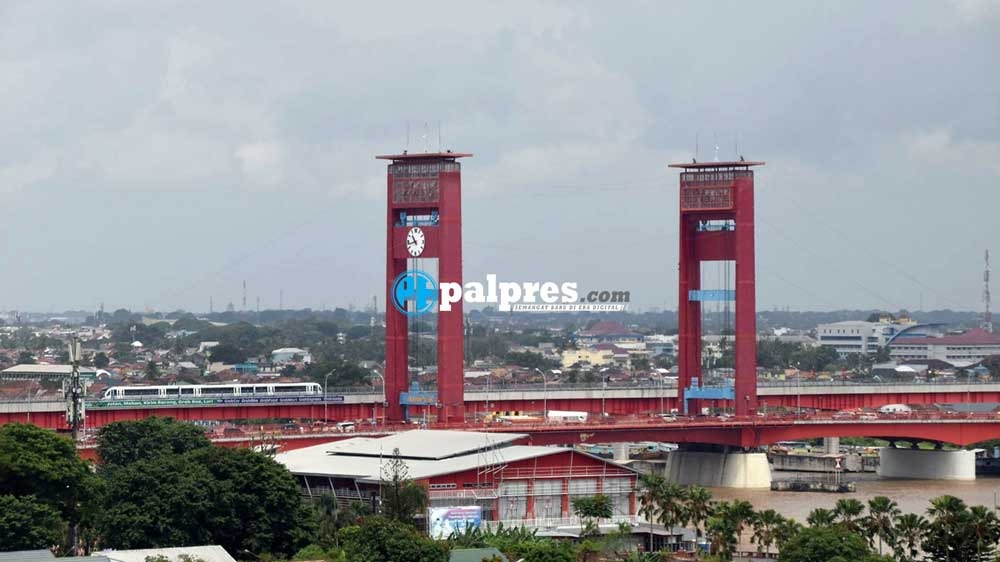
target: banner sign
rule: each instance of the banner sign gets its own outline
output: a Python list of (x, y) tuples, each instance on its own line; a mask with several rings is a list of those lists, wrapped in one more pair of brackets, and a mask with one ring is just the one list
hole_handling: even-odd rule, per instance
[(735, 290), (689, 290), (689, 301), (735, 301)]
[(151, 407), (181, 407), (198, 406), (207, 407), (225, 405), (257, 405), (318, 403), (344, 403), (344, 395), (326, 397), (320, 396), (292, 397), (266, 396), (256, 397), (223, 397), (170, 398), (158, 397), (127, 399), (97, 400), (87, 402), (88, 407), (97, 409)]
[(429, 508), (428, 513), (428, 528), (430, 537), (436, 539), (447, 539), (455, 531), (462, 531), (468, 527), (479, 528), (482, 523), (482, 506), (455, 506), (449, 507)]

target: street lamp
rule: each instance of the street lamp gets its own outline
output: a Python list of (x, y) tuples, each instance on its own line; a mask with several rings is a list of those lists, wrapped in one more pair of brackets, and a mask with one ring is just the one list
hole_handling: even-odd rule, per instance
[(547, 421), (548, 418), (547, 413), (547, 378), (545, 374), (541, 369), (535, 368), (534, 370), (540, 374), (543, 379), (543, 423)]
[[(372, 369), (372, 374), (377, 377), (378, 377), (381, 382), (381, 389), (382, 401), (383, 408), (385, 408), (387, 400), (386, 399), (386, 395), (385, 380), (383, 375), (376, 371)], [(373, 425), (377, 424), (376, 404), (373, 404), (373, 415), (372, 417)]]
[(658, 378), (659, 391), (659, 395), (660, 415), (663, 416), (665, 412), (664, 411), (664, 377), (662, 372)]
[(607, 376), (608, 367), (603, 368), (599, 371), (602, 377), (602, 418), (607, 418), (606, 405)]
[(324, 423), (329, 422), (328, 411), (328, 380), (329, 376), (333, 374), (333, 370), (325, 374), (324, 381), (323, 389), (324, 395)]

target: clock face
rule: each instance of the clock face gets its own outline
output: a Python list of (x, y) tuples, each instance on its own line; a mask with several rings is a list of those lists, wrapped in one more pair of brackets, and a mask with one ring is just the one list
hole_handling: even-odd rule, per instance
[(425, 235), (419, 227), (410, 228), (406, 238), (406, 247), (410, 255), (414, 257), (417, 257), (421, 255), (425, 246)]

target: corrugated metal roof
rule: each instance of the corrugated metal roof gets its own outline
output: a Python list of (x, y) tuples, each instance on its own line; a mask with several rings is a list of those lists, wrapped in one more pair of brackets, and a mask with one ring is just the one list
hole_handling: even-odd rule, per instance
[(0, 552), (0, 561), (8, 562), (43, 562), (55, 559), (55, 557), (49, 550), (31, 550), (29, 551), (16, 551)]
[[(104, 556), (112, 562), (145, 562), (147, 557), (164, 556), (173, 562), (179, 561), (182, 554), (197, 559), (201, 559), (207, 562), (237, 562), (223, 547), (216, 545), (201, 546), (182, 547), (172, 548), (160, 548), (129, 550), (106, 550), (95, 553), (95, 556)], [(95, 558), (85, 558), (83, 562), (93, 562)], [(57, 562), (62, 562), (63, 559), (57, 559)]]
[[(275, 459), (286, 466), (292, 474), (337, 477), (374, 482), (381, 479), (381, 471), (391, 453), (390, 451), (383, 457), (336, 455), (328, 454), (329, 444), (295, 450), (277, 455)], [(414, 480), (422, 480), (436, 476), (554, 454), (568, 452), (566, 448), (515, 445), (476, 454), (476, 453), (439, 460), (420, 460), (404, 459), (409, 477)]]
[(479, 432), (436, 430), (412, 430), (380, 438), (353, 438), (325, 445), (325, 450), (332, 454), (376, 457), (390, 455), (398, 448), (400, 456), (407, 459), (424, 459), (428, 460), (443, 459), (498, 447), (526, 437), (528, 434), (507, 433), (506, 434)]

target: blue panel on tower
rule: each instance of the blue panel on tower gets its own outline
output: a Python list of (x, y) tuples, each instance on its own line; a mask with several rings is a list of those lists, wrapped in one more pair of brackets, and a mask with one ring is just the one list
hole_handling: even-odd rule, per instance
[(695, 387), (693, 386), (686, 389), (684, 394), (685, 400), (690, 399), (725, 400), (734, 400), (735, 395), (733, 386), (715, 387)]
[(689, 301), (731, 301), (735, 300), (735, 290), (690, 290), (688, 295)]

